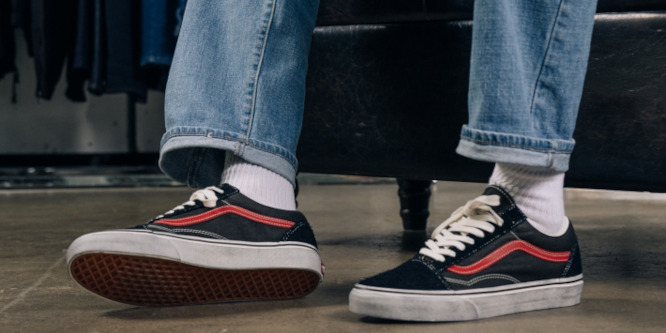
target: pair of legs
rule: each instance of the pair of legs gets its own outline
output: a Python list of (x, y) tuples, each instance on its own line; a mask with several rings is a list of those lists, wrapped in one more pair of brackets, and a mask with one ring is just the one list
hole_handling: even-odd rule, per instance
[[(208, 274), (221, 281), (217, 294), (225, 294), (224, 285), (242, 280), (261, 281), (262, 272), (271, 271), (299, 284), (298, 291), (269, 298), (295, 297), (311, 291), (323, 276), (313, 235), (304, 217), (294, 210), (293, 188), (297, 167), (295, 151), (302, 121), (308, 53), (319, 0), (282, 1), (278, 0), (234, 1), (189, 0), (166, 91), (166, 133), (163, 137), (160, 166), (170, 177), (194, 187), (214, 186), (194, 193), (190, 201), (136, 229), (85, 236), (70, 247), (69, 262), (73, 277), (83, 285), (100, 294), (87, 280), (88, 268), (99, 260), (132, 261), (128, 266), (147, 268), (160, 256), (161, 271), (175, 270), (193, 275)], [(350, 295), (350, 306), (353, 312), (380, 317), (413, 320), (464, 320), (529, 310), (570, 305), (579, 302), (582, 277), (578, 247), (569, 221), (565, 218), (562, 197), (563, 179), (574, 144), (572, 137), (584, 79), (596, 2), (567, 0), (476, 0), (475, 5), (469, 97), (469, 124), (463, 127), (457, 152), (467, 157), (497, 163), (487, 191), (457, 211), (438, 228), (419, 254), (402, 266), (358, 283)], [(135, 304), (177, 304), (239, 299), (225, 296), (170, 302), (134, 300), (105, 296)], [(182, 257), (172, 257), (150, 243), (174, 244)], [(252, 290), (240, 299), (261, 299), (266, 290)], [(225, 258), (223, 264), (207, 257)]]
[[(166, 103), (167, 132), (163, 139), (161, 167), (170, 177), (194, 187), (219, 185), (225, 164), (220, 151), (224, 150), (246, 161), (269, 169), (293, 184), (297, 168), (296, 149), (302, 120), (308, 52), (319, 0), (300, 1), (296, 3), (265, 0), (239, 5), (194, 0), (189, 3), (167, 88)], [(476, 1), (469, 94), (469, 124), (462, 129), (458, 153), (471, 158), (493, 162), (525, 165), (560, 173), (567, 170), (569, 157), (574, 145), (572, 137), (585, 74), (595, 1), (483, 1)]]

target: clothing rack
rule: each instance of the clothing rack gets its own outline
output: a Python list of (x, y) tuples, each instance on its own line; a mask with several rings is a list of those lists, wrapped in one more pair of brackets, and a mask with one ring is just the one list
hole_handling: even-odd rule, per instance
[(18, 78), (15, 62), (16, 50), (14, 29), (22, 30), (28, 49), (28, 53), (33, 57), (37, 76), (36, 96), (41, 99), (50, 100), (56, 85), (60, 79), (64, 68), (67, 85), (66, 97), (78, 103), (86, 100), (85, 90), (94, 95), (125, 93), (131, 95), (133, 101), (146, 101), (147, 89), (164, 90), (169, 66), (174, 52), (176, 39), (185, 5), (187, 0), (65, 0), (61, 1), (43, 0), (2, 0), (0, 4), (0, 78), (13, 72), (16, 82)]

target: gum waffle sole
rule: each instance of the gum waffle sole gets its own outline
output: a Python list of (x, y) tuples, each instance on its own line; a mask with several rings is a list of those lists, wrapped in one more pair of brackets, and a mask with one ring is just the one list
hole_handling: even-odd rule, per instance
[(305, 296), (314, 290), (319, 283), (319, 276), (315, 273), (303, 270), (283, 269), (239, 270), (223, 270), (199, 267), (168, 260), (156, 258), (102, 253), (92, 253), (75, 257), (70, 266), (70, 273), (79, 284), (90, 291), (109, 299), (128, 304), (142, 306), (171, 306), (223, 302), (290, 299)]

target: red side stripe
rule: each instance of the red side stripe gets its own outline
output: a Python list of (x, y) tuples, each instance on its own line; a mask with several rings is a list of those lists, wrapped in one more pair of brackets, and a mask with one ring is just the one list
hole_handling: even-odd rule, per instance
[(453, 265), (447, 269), (451, 272), (462, 275), (471, 275), (483, 271), (510, 254), (516, 251), (522, 251), (540, 259), (551, 262), (560, 263), (565, 262), (569, 260), (570, 251), (558, 252), (553, 252), (545, 250), (523, 240), (514, 240), (504, 245), (473, 264), (466, 266)]
[(230, 206), (222, 206), (211, 210), (204, 213), (188, 217), (177, 219), (162, 219), (156, 222), (158, 224), (162, 224), (177, 227), (183, 227), (207, 221), (226, 214), (231, 213), (238, 215), (256, 222), (287, 229), (294, 226), (295, 222), (263, 215), (251, 211), (238, 206), (228, 205)]

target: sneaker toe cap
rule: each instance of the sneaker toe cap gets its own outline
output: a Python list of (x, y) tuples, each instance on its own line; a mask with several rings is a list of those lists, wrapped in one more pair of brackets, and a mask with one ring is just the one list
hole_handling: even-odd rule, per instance
[(397, 289), (418, 290), (445, 290), (449, 289), (443, 277), (437, 274), (435, 270), (421, 260), (417, 257), (412, 259), (393, 269), (361, 281), (359, 284), (368, 287)]

